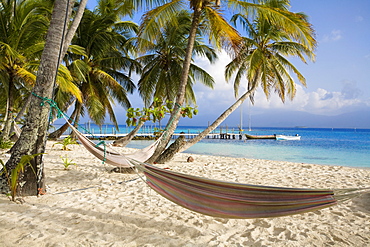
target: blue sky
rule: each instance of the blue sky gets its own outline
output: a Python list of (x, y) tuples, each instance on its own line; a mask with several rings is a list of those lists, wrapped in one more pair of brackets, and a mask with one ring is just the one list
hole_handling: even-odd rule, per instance
[[(284, 105), (277, 96), (272, 93), (268, 101), (262, 92), (258, 91), (255, 97), (255, 105), (249, 108), (252, 116), (281, 112), (284, 113), (291, 112), (292, 123), (294, 123), (295, 112), (300, 112), (325, 116), (334, 116), (351, 112), (359, 112), (370, 116), (370, 78), (368, 74), (370, 70), (370, 0), (291, 0), (291, 11), (306, 13), (316, 32), (316, 38), (318, 42), (316, 53), (316, 62), (304, 64), (298, 60), (293, 60), (295, 65), (306, 78), (307, 87), (298, 86), (296, 96), (293, 101), (286, 101)], [(216, 80), (215, 90), (211, 90), (199, 84), (195, 85), (199, 115), (190, 121), (184, 119), (182, 123), (188, 125), (206, 125), (211, 122), (235, 101), (232, 83), (226, 83), (224, 79), (224, 67), (230, 60), (226, 54), (221, 53), (218, 61), (210, 66), (205, 60), (197, 59), (196, 63), (208, 71)], [(236, 126), (240, 112), (239, 111), (224, 122)], [(142, 103), (137, 95), (130, 96), (133, 107), (141, 107)], [(124, 110), (118, 107), (117, 114), (121, 123), (125, 121)], [(247, 120), (248, 103), (244, 102), (243, 118)], [(88, 0), (88, 8), (92, 8), (97, 1)], [(357, 123), (361, 126), (370, 127), (370, 123)], [(272, 126), (267, 122), (258, 125)], [(240, 87), (240, 92), (246, 90)]]

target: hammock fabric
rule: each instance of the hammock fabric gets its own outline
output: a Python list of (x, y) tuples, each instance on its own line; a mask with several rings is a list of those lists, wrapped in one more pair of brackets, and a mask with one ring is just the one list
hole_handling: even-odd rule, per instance
[(146, 176), (148, 185), (153, 189), (166, 198), (177, 204), (196, 212), (214, 217), (229, 218), (262, 218), (283, 216), (308, 212), (332, 206), (337, 203), (332, 190), (323, 190), (303, 189), (261, 186), (227, 182), (215, 180), (192, 176), (158, 168), (148, 164), (138, 165)]
[(156, 148), (160, 141), (160, 138), (155, 141), (154, 143), (149, 146), (134, 153), (130, 154), (125, 154), (125, 157), (119, 153), (112, 151), (108, 151), (98, 146), (80, 132), (72, 125), (68, 122), (70, 127), (74, 132), (79, 140), (86, 149), (96, 157), (101, 160), (109, 164), (114, 166), (118, 166), (124, 168), (129, 168), (134, 166), (125, 158), (135, 160), (140, 162), (144, 162), (152, 156)]
[[(98, 147), (73, 127), (74, 130), (82, 144), (93, 154), (98, 158), (102, 160), (106, 159), (107, 163), (122, 167), (134, 167), (143, 172), (146, 177), (146, 183), (154, 190), (164, 197), (181, 206), (196, 212), (214, 217), (231, 218), (263, 218), (283, 216), (304, 213), (329, 207), (335, 205), (340, 201), (347, 200), (356, 196), (365, 191), (369, 190), (369, 188), (359, 189), (348, 189), (336, 190), (291, 188), (262, 186), (227, 182), (193, 176), (159, 168), (130, 157), (111, 152), (104, 154), (102, 149)], [(154, 147), (148, 149), (148, 156)]]
[(22, 130), (21, 129), (14, 121), (13, 126), (13, 128), (15, 133), (17, 137), (18, 139), (20, 135)]

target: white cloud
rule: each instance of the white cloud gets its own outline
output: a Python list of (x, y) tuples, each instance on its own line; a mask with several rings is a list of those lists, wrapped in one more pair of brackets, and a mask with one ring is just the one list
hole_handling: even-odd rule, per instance
[(340, 30), (332, 30), (330, 34), (329, 35), (325, 35), (323, 41), (324, 42), (337, 41), (341, 39), (342, 39), (342, 31)]
[[(317, 88), (315, 91), (311, 92), (306, 91), (302, 86), (298, 85), (296, 95), (292, 101), (288, 100), (284, 103), (280, 99), (277, 94), (272, 93), (270, 98), (266, 100), (266, 97), (260, 89), (256, 94), (254, 108), (267, 109), (272, 110), (272, 109), (288, 111), (301, 111), (310, 113), (314, 114), (325, 115), (337, 115), (345, 112), (347, 109), (364, 106), (370, 107), (370, 99), (362, 100), (357, 97), (348, 97), (348, 93), (344, 90), (341, 92), (330, 92), (325, 89), (321, 88)], [(348, 86), (345, 84), (344, 89)]]
[(335, 41), (338, 40), (340, 40), (342, 37), (342, 32), (339, 30), (333, 30), (331, 33), (331, 39)]
[[(344, 113), (347, 109), (362, 106), (370, 107), (370, 99), (360, 100), (361, 91), (357, 87), (356, 83), (348, 81), (342, 81), (342, 90), (334, 91), (329, 91), (323, 88), (318, 88), (314, 91), (310, 91), (298, 84), (295, 98), (291, 102), (288, 98), (283, 104), (277, 94), (272, 91), (268, 100), (260, 88), (256, 93), (254, 109), (267, 110), (301, 111), (315, 114), (330, 115), (335, 115)], [(211, 65), (205, 60), (196, 59), (197, 64), (210, 73), (214, 78), (216, 82), (214, 91), (200, 84), (196, 84), (194, 89), (197, 99), (197, 104), (199, 107), (200, 114), (220, 114), (235, 102), (234, 91), (232, 82), (226, 83), (224, 76), (224, 72), (225, 66), (230, 60), (226, 53), (221, 53), (220, 58), (216, 63)], [(245, 86), (241, 85), (240, 94), (245, 92)]]
[[(267, 100), (265, 95), (260, 88), (255, 95), (255, 104), (254, 108), (275, 110), (282, 110), (301, 111), (315, 114), (330, 115), (335, 115), (343, 113), (351, 109), (365, 107), (370, 107), (370, 98), (365, 98), (359, 86), (353, 81), (345, 80), (340, 82), (342, 87), (334, 91), (330, 91), (323, 86), (319, 88), (305, 88), (297, 83), (296, 90), (296, 95), (292, 102), (288, 98), (283, 104), (277, 94), (271, 91), (270, 98)], [(200, 84), (196, 84), (194, 90), (196, 94), (199, 110), (212, 114), (220, 114), (235, 102), (233, 85), (232, 81), (226, 83), (224, 76), (225, 67), (231, 60), (224, 51), (219, 56), (219, 60), (214, 64), (209, 64), (207, 60), (203, 59), (195, 59), (196, 63), (211, 74), (214, 78), (216, 82), (214, 91)], [(341, 38), (341, 30), (334, 30), (331, 37), (333, 40)], [(245, 91), (246, 81), (244, 81), (244, 86), (242, 81), (239, 91), (239, 96)]]
[(196, 64), (201, 67), (205, 70), (212, 75), (215, 81), (214, 89), (212, 90), (199, 83), (194, 85), (194, 90), (196, 94), (197, 100), (198, 105), (208, 106), (208, 108), (214, 109), (215, 107), (230, 104), (234, 101), (233, 94), (233, 86), (232, 82), (227, 83), (224, 75), (225, 67), (231, 60), (229, 56), (224, 52), (219, 53), (219, 59), (214, 64), (210, 64), (206, 59), (202, 58), (196, 58)]

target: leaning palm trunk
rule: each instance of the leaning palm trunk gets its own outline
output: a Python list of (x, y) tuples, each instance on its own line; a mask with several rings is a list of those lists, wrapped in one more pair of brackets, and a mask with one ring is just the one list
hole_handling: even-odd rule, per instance
[[(69, 128), (69, 124), (67, 122), (61, 126), (60, 128), (49, 134), (48, 138), (55, 139), (60, 138), (61, 135)], [(76, 107), (72, 113), (70, 119), (68, 119), (68, 122), (71, 123), (72, 123), (73, 119), (77, 118), (76, 117), (80, 112), (77, 106)]]
[[(113, 142), (113, 145), (116, 146), (125, 147), (134, 137), (141, 128), (145, 123), (145, 121), (139, 121), (139, 124), (129, 133), (125, 136)], [(154, 106), (154, 102), (148, 107), (151, 108)]]
[[(76, 128), (78, 128), (80, 119), (81, 114), (80, 116), (80, 114), (82, 109), (82, 105), (77, 102), (76, 104), (77, 110), (78, 108), (77, 112), (77, 113), (73, 121), (73, 126)], [(77, 139), (77, 135), (73, 131), (70, 133), (70, 137), (74, 139)], [(78, 104), (78, 107), (77, 106)]]
[[(66, 54), (68, 48), (73, 38), (83, 16), (85, 10), (85, 6), (86, 6), (88, 0), (80, 0), (79, 8), (78, 9), (71, 24), (65, 37), (65, 40), (63, 45), (61, 54)], [(68, 16), (70, 16), (72, 12), (72, 8), (70, 8), (69, 11)], [(63, 56), (61, 56), (61, 59), (63, 59)], [(76, 1), (72, 1), (70, 2), (74, 2)]]
[(175, 105), (174, 109), (166, 126), (164, 134), (161, 141), (152, 157), (147, 162), (151, 163), (155, 162), (159, 155), (163, 152), (170, 140), (170, 139), (176, 128), (180, 118), (180, 108), (184, 101), (189, 72), (192, 56), (196, 34), (200, 21), (201, 9), (196, 8), (193, 14), (193, 18), (189, 34), (188, 42), (184, 61), (182, 70), (182, 74)]
[[(60, 128), (59, 128), (53, 132), (49, 134), (48, 138), (51, 139), (56, 139), (60, 138), (60, 137), (69, 127), (68, 123), (63, 124)], [(69, 123), (73, 122), (71, 121), (73, 120), (68, 120)]]
[(113, 146), (116, 146), (125, 147), (134, 137), (144, 124), (145, 123), (144, 121), (140, 121), (140, 123), (136, 126), (135, 127), (132, 131), (125, 136), (116, 140), (113, 142)]
[(194, 138), (189, 140), (189, 141), (184, 142), (183, 145), (179, 150), (179, 152), (181, 152), (189, 148), (201, 140), (205, 137), (212, 131), (218, 127), (223, 121), (241, 105), (251, 94), (253, 94), (257, 87), (257, 83), (254, 83), (254, 87), (253, 87), (245, 93), (232, 105), (219, 116), (211, 125)]

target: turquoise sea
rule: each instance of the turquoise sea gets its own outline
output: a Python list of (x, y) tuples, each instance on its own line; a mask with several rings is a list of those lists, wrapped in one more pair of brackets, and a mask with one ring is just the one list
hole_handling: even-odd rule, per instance
[[(287, 135), (294, 135), (299, 134), (302, 140), (294, 141), (261, 140), (217, 139), (205, 139), (194, 145), (184, 152), (189, 153), (235, 157), (243, 157), (247, 158), (306, 163), (355, 167), (370, 168), (370, 129), (345, 129), (313, 128), (275, 128), (262, 127), (252, 129), (251, 131), (245, 130), (244, 133), (255, 135), (282, 134)], [(206, 127), (192, 126), (181, 126), (177, 128), (176, 133), (184, 132), (187, 133), (198, 133)], [(86, 126), (92, 132), (106, 134), (114, 132), (112, 126), (107, 125), (99, 129), (96, 125)], [(152, 141), (133, 141), (126, 147), (138, 148), (142, 148), (149, 145)], [(221, 131), (238, 134), (238, 128), (227, 127), (223, 126)], [(124, 126), (120, 126), (120, 133), (125, 133), (131, 129)], [(142, 132), (150, 132), (153, 130), (151, 126), (146, 126)], [(220, 133), (220, 129), (216, 129), (213, 133)]]

